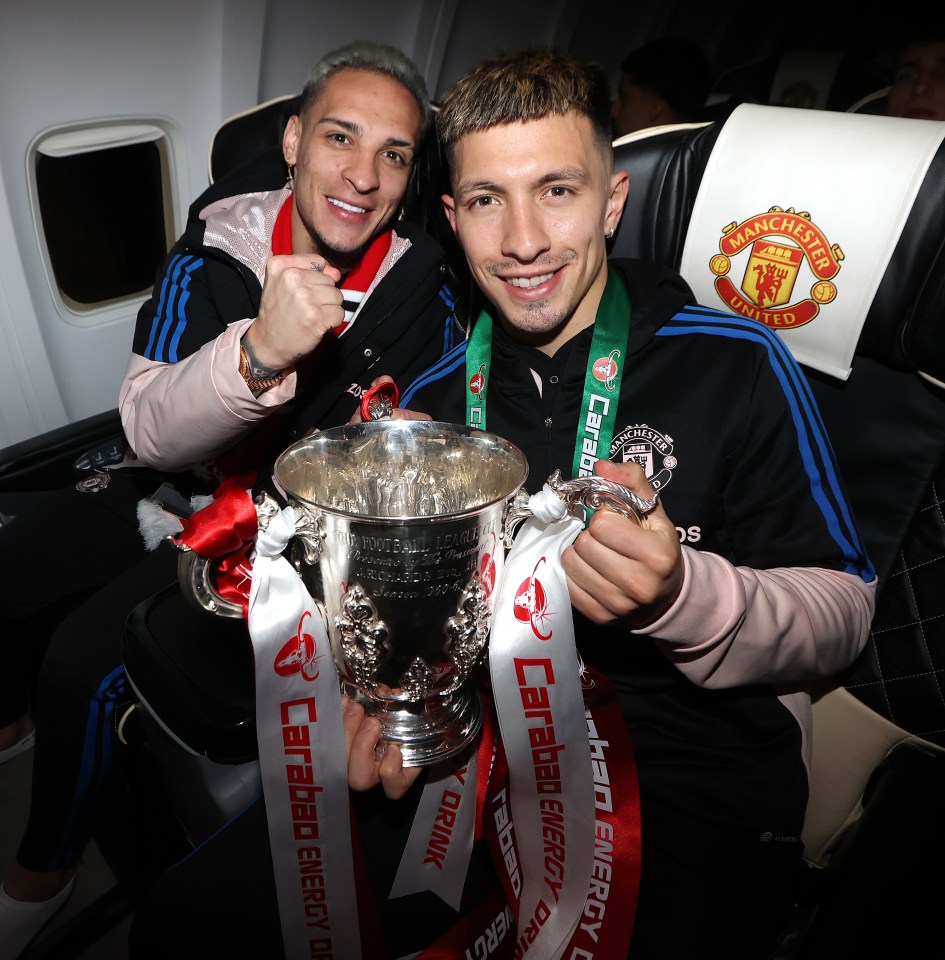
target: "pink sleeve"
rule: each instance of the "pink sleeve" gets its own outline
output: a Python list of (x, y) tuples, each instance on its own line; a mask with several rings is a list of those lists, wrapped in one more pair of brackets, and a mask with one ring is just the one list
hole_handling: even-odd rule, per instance
[(297, 377), (293, 371), (282, 382), (255, 399), (239, 374), (239, 340), (253, 319), (245, 319), (232, 324), (214, 340), (207, 343), (192, 355), (174, 364), (157, 363), (132, 353), (119, 394), (119, 409), (125, 433), (137, 459), (146, 466), (173, 471), (186, 469), (194, 464), (220, 454), (267, 416), (294, 395)]
[(693, 683), (708, 688), (724, 688), (758, 682), (784, 686), (839, 672), (854, 660), (867, 640), (874, 609), (876, 582), (866, 583), (856, 575), (818, 567), (791, 567), (760, 570), (735, 566), (716, 554), (683, 547), (685, 578), (683, 589), (673, 606), (658, 621), (634, 632), (654, 637), (662, 650)]

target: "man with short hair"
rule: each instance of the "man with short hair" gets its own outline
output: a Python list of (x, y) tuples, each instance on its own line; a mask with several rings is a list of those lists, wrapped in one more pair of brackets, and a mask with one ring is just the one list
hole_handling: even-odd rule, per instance
[(928, 37), (911, 41), (903, 45), (897, 59), (891, 87), (886, 101), (888, 115), (914, 119), (945, 120), (945, 37)]
[(805, 683), (848, 666), (867, 641), (876, 578), (853, 524), (835, 461), (802, 373), (778, 336), (754, 321), (698, 306), (681, 276), (652, 262), (607, 260), (606, 240), (616, 228), (628, 195), (628, 174), (614, 171), (604, 82), (599, 70), (556, 51), (534, 49), (498, 57), (467, 74), (444, 98), (437, 123), (450, 168), (452, 194), (443, 198), (451, 224), (486, 303), (471, 329), (464, 368), (453, 357), (439, 380), (429, 372), (418, 389), (406, 388), (401, 404), (437, 418), (481, 425), (520, 446), (530, 463), (526, 486), (535, 493), (556, 468), (574, 478), (597, 456), (594, 473), (658, 503), (641, 524), (600, 508), (562, 556), (582, 669), (613, 684), (632, 749), (611, 758), (611, 778), (635, 758), (640, 806), (627, 800), (614, 850), (632, 847), (632, 824), (640, 823), (639, 893), (608, 904), (600, 935), (618, 936), (609, 923), (633, 928), (630, 958), (766, 957), (794, 901), (808, 786), (810, 703)]
[[(120, 402), (125, 431), (139, 464), (175, 472), (240, 444), (238, 454), (256, 468), (243, 445), (256, 428), (277, 414), (278, 432), (266, 441), (284, 446), (315, 424), (348, 420), (364, 387), (376, 374), (415, 370), (457, 332), (448, 294), (441, 297), (443, 254), (417, 226), (397, 219), (431, 115), (421, 76), (406, 58), (378, 45), (356, 44), (329, 55), (314, 68), (303, 92), (298, 113), (289, 118), (281, 144), (290, 179), (278, 189), (261, 191), (251, 178), (239, 180), (239, 195), (229, 183), (216, 183), (194, 207), (200, 211), (168, 256), (163, 277), (140, 314)], [(216, 479), (234, 471), (232, 452), (223, 470), (216, 464), (210, 474)]]

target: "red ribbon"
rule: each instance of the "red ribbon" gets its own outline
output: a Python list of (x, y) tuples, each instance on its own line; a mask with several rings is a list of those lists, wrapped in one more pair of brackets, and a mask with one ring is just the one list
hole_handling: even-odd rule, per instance
[(184, 521), (182, 532), (173, 540), (177, 546), (189, 548), (205, 559), (212, 561), (212, 576), (216, 592), (224, 599), (242, 606), (244, 618), (248, 615), (248, 607), (252, 569), (250, 553), (254, 546), (258, 528), (256, 509), (248, 488), (256, 475), (244, 474), (226, 479), (215, 492), (213, 502)]
[(252, 478), (245, 474), (225, 480), (215, 492), (213, 502), (205, 508), (196, 512), (184, 523), (182, 532), (173, 540), (179, 546), (185, 546), (207, 559), (221, 558), (254, 543), (257, 533), (257, 518), (255, 506), (247, 487), (251, 484)]

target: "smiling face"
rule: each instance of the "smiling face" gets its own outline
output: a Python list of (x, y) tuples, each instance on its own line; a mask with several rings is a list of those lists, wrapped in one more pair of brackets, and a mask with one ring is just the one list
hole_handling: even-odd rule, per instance
[(396, 80), (377, 72), (344, 68), (328, 78), (321, 93), (301, 115), (290, 118), (282, 141), (286, 163), (296, 166), (292, 226), (293, 250), (297, 253), (317, 253), (342, 270), (359, 261), (365, 249), (395, 215), (407, 188), (420, 135), (421, 113), (414, 96)]
[(594, 321), (607, 276), (605, 232), (617, 226), (627, 195), (628, 175), (613, 173), (587, 118), (573, 111), (564, 116), (551, 115), (541, 119), (500, 125), (466, 134), (456, 143), (452, 159), (453, 197), (443, 196), (446, 212), (480, 288), (499, 313), (504, 325), (519, 338), (537, 346), (550, 355), (563, 343)]

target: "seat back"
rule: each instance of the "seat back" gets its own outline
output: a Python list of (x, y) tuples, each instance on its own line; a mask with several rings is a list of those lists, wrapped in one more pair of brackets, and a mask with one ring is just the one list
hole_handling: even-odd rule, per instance
[(269, 100), (234, 115), (223, 121), (212, 136), (208, 151), (208, 179), (211, 184), (223, 176), (237, 169), (264, 151), (278, 151), (280, 161), (282, 136), (289, 117), (298, 110), (299, 95), (284, 95)]
[(752, 316), (777, 328), (805, 368), (829, 429), (863, 536), (880, 577), (877, 614), (867, 647), (848, 673), (817, 691), (810, 809), (804, 839), (808, 859), (823, 865), (844, 828), (859, 815), (859, 801), (872, 770), (889, 750), (909, 742), (935, 751), (945, 744), (945, 702), (938, 691), (938, 665), (945, 662), (945, 633), (919, 629), (929, 621), (913, 604), (922, 600), (945, 627), (941, 588), (904, 593), (917, 582), (916, 565), (928, 565), (931, 582), (945, 573), (945, 529), (931, 530), (936, 494), (945, 484), (945, 208), (939, 193), (945, 174), (945, 124), (885, 117), (743, 104), (723, 122), (689, 129), (667, 129), (615, 146), (616, 165), (630, 173), (630, 200), (610, 253), (659, 260), (681, 271), (703, 304)]
[(876, 115), (886, 115), (887, 111), (887, 101), (891, 86), (883, 86), (883, 87), (865, 95), (852, 104), (847, 108), (847, 112), (856, 113), (862, 113)]

